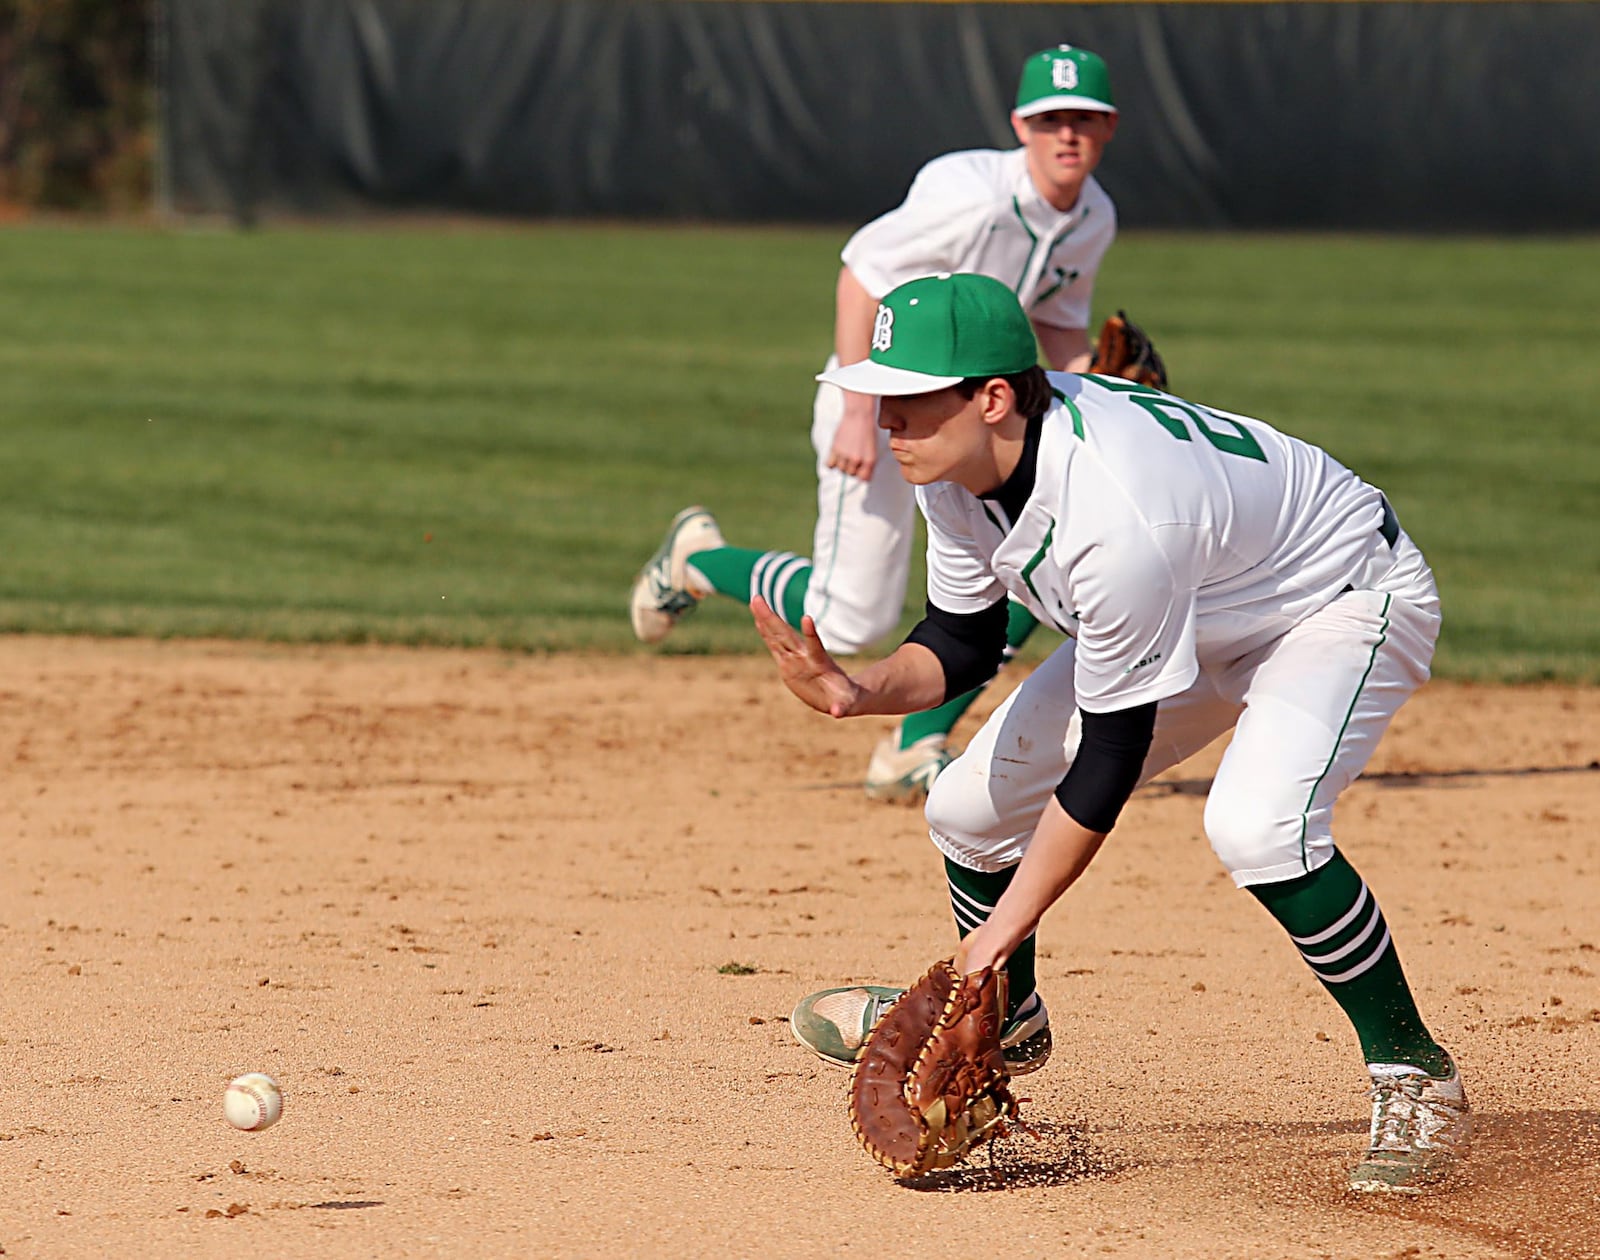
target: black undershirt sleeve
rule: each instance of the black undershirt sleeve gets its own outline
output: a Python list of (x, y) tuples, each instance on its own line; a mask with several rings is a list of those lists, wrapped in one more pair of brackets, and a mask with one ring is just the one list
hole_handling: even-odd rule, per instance
[(1094, 832), (1109, 833), (1136, 786), (1152, 743), (1157, 707), (1156, 701), (1121, 711), (1096, 714), (1081, 711), (1081, 737), (1078, 752), (1054, 795), (1068, 816), (1080, 825)]
[(945, 700), (962, 695), (992, 678), (1004, 658), (1008, 620), (1007, 600), (1002, 600), (989, 608), (973, 614), (949, 613), (928, 602), (924, 619), (913, 628), (904, 642), (920, 644), (932, 651), (939, 661), (945, 676)]

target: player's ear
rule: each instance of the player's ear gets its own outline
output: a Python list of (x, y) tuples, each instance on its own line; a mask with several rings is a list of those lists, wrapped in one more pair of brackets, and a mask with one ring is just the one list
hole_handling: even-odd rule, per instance
[(1005, 420), (1016, 408), (1016, 394), (1010, 382), (1003, 378), (993, 377), (984, 382), (977, 395), (982, 407), (981, 418), (986, 425), (995, 426)]
[(1103, 142), (1109, 142), (1114, 136), (1120, 116), (1117, 112), (1111, 112), (1107, 117), (1107, 128), (1104, 137)]
[(1013, 110), (1010, 117), (1014, 133), (1019, 144), (1024, 145), (1028, 142), (1029, 134), (1026, 121)]

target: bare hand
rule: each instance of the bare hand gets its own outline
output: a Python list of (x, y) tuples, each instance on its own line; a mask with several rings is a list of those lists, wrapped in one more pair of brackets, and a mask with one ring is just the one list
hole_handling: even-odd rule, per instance
[(836, 431), (826, 465), (864, 481), (870, 480), (878, 459), (879, 443), (875, 401), (869, 397), (847, 393), (844, 414)]
[(861, 689), (837, 664), (823, 646), (812, 618), (804, 615), (799, 634), (773, 611), (763, 598), (756, 596), (749, 602), (756, 626), (775, 662), (786, 686), (813, 709), (837, 718), (850, 715)]
[(1000, 939), (1000, 934), (987, 922), (981, 925), (961, 941), (955, 953), (954, 966), (963, 974), (971, 974), (987, 968), (1003, 968), (1009, 957), (1010, 950), (1004, 948), (1005, 942)]

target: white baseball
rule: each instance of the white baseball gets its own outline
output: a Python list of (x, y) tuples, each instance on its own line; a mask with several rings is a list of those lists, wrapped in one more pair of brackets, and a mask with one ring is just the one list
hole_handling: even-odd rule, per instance
[(277, 1122), (281, 1115), (283, 1102), (280, 1088), (272, 1078), (263, 1073), (253, 1072), (239, 1076), (230, 1082), (225, 1092), (224, 1113), (229, 1123), (239, 1129), (247, 1131), (263, 1130)]

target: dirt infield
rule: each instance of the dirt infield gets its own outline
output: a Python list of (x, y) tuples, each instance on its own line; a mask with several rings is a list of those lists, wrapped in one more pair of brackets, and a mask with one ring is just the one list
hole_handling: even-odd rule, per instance
[[(0, 1248), (11, 1257), (701, 1255), (1260, 1257), (1600, 1257), (1600, 693), (1431, 686), (1407, 707), (1339, 814), (1340, 842), (1380, 895), (1426, 1014), (1463, 1065), (1480, 1124), (1469, 1177), (1453, 1192), (1407, 1204), (1350, 1200), (1339, 1180), (1365, 1138), (1365, 1084), (1353, 1035), (1268, 918), (1222, 876), (1199, 831), (1208, 755), (1138, 794), (1096, 865), (1045, 922), (1039, 971), (1058, 1035), (1056, 1060), (1019, 1084), (1039, 1136), (1005, 1138), (995, 1160), (901, 1187), (855, 1147), (843, 1110), (843, 1079), (791, 1043), (784, 1015), (805, 991), (846, 980), (903, 980), (954, 943), (940, 868), (913, 812), (867, 804), (853, 783), (883, 722), (829, 723), (788, 698), (760, 660), (537, 658), (468, 653), (0, 638), (0, 755), (6, 767), (0, 997)], [(224, 1082), (245, 1069), (273, 1073), (288, 1095), (283, 1122), (259, 1135), (232, 1131), (220, 1114)]]

